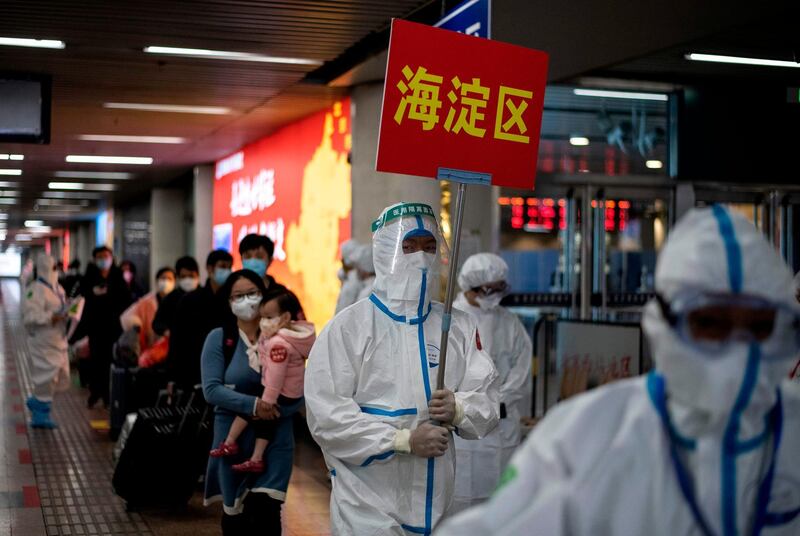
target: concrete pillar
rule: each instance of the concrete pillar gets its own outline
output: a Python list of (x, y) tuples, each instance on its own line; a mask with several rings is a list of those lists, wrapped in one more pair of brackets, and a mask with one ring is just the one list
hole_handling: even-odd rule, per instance
[(150, 215), (151, 229), (151, 240), (150, 273), (155, 273), (160, 266), (172, 266), (178, 258), (186, 254), (186, 250), (184, 234), (184, 190), (155, 188), (151, 193)]
[(691, 183), (678, 183), (675, 190), (675, 202), (674, 219), (673, 224), (681, 218), (687, 212), (695, 206), (696, 201), (694, 187)]
[(382, 82), (357, 86), (352, 93), (353, 137), (351, 162), (352, 166), (352, 236), (363, 243), (371, 241), (371, 223), (377, 218), (384, 207), (400, 201), (412, 201), (430, 204), (438, 214), (440, 207), (440, 187), (436, 180), (392, 174), (380, 173), (375, 171), (383, 86)]
[(201, 266), (201, 278), (205, 279), (208, 275), (205, 270), (205, 261), (212, 248), (212, 223), (213, 201), (214, 165), (201, 165), (194, 168), (193, 208), (194, 206), (194, 249), (192, 253)]

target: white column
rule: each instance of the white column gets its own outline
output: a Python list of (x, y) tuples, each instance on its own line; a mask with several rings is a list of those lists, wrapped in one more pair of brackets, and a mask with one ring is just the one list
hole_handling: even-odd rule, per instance
[(158, 188), (151, 191), (151, 242), (150, 273), (154, 275), (160, 266), (174, 266), (176, 260), (186, 254), (184, 235), (184, 191), (177, 189), (166, 189)]
[(201, 165), (194, 168), (194, 194), (193, 198), (194, 218), (194, 250), (193, 255), (201, 266), (201, 279), (205, 279), (209, 275), (205, 273), (205, 261), (212, 248), (212, 226), (214, 165)]

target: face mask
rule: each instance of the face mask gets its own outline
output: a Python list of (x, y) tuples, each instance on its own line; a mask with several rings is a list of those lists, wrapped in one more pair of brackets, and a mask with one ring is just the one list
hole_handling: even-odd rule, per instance
[(478, 303), (481, 310), (488, 311), (492, 310), (499, 306), (504, 296), (500, 294), (494, 294), (486, 297), (476, 296), (474, 300)]
[(282, 321), (280, 317), (274, 318), (263, 318), (260, 323), (261, 334), (269, 338), (276, 334), (282, 327)]
[(231, 309), (234, 315), (239, 319), (243, 321), (252, 321), (257, 315), (261, 300), (261, 296), (260, 294), (251, 298), (247, 297), (243, 298), (242, 300), (231, 303)]
[(166, 279), (158, 279), (157, 284), (158, 292), (165, 295), (170, 293), (174, 290), (175, 284), (174, 280)]
[(123, 279), (129, 284), (133, 281), (134, 277), (134, 275), (131, 271), (127, 270), (123, 272)]
[(252, 258), (243, 260), (243, 269), (249, 270), (253, 272), (260, 277), (264, 277), (266, 275), (267, 267), (267, 262), (264, 260), (256, 258)]
[(68, 271), (68, 275), (72, 276), (76, 276), (79, 275), (79, 271), (78, 270), (74, 268), (70, 268)]
[(191, 292), (197, 289), (199, 283), (197, 278), (191, 277), (184, 277), (179, 280), (179, 285), (181, 289), (185, 292)]
[(102, 271), (110, 269), (113, 263), (113, 259), (109, 258), (101, 258), (103, 259), (98, 259), (96, 262), (97, 267)]
[(213, 277), (216, 284), (220, 285), (224, 285), (227, 279), (230, 275), (232, 273), (230, 269), (217, 268), (214, 271)]

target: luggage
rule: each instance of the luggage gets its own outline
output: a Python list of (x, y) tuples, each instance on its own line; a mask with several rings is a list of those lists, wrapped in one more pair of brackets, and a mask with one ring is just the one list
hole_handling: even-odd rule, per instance
[(125, 420), (126, 415), (136, 410), (132, 406), (132, 389), (134, 370), (128, 367), (123, 367), (112, 363), (110, 371), (110, 394), (109, 419), (110, 423), (109, 434), (110, 438), (115, 441), (119, 435)]
[(112, 441), (116, 441), (124, 424), (127, 415), (134, 412), (143, 407), (151, 407), (156, 405), (161, 391), (166, 382), (166, 372), (159, 369), (140, 369), (136, 367), (126, 367), (116, 363), (111, 364), (111, 373), (109, 419), (110, 423), (109, 436)]
[(186, 406), (170, 406), (140, 409), (118, 461), (112, 481), (115, 493), (125, 500), (129, 509), (148, 507), (162, 507), (173, 508), (185, 506), (191, 497), (200, 476), (204, 472), (212, 439), (212, 413), (204, 401), (200, 390), (194, 390)]

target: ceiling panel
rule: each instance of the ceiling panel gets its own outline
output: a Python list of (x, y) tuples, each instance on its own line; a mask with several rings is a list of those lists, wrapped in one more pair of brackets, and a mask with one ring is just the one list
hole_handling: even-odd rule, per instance
[[(19, 182), (22, 195), (18, 206), (0, 205), (0, 210), (11, 209), (12, 223), (24, 220), (56, 171), (127, 171), (136, 174), (134, 179), (117, 182), (121, 189), (109, 197), (121, 200), (163, 184), (187, 172), (194, 165), (212, 161), (295, 120), (326, 107), (344, 95), (343, 90), (300, 82), (318, 65), (292, 65), (149, 55), (141, 51), (148, 45), (224, 50), (309, 59), (322, 63), (334, 60), (353, 44), (387, 27), (392, 17), (406, 16), (431, 0), (254, 1), (250, 0), (118, 1), (96, 0), (0, 0), (0, 36), (65, 40), (67, 47), (63, 51), (0, 46), (0, 71), (44, 72), (53, 76), (52, 136), (50, 145), (0, 144), (0, 153), (24, 153), (23, 177), (0, 177), (0, 180)], [(103, 102), (127, 102), (229, 107), (232, 113), (224, 115), (161, 113), (103, 108)], [(155, 159), (153, 166), (113, 166), (65, 163), (66, 154), (149, 156)], [(79, 141), (80, 134), (175, 136), (187, 138), (187, 143), (179, 145)]]

